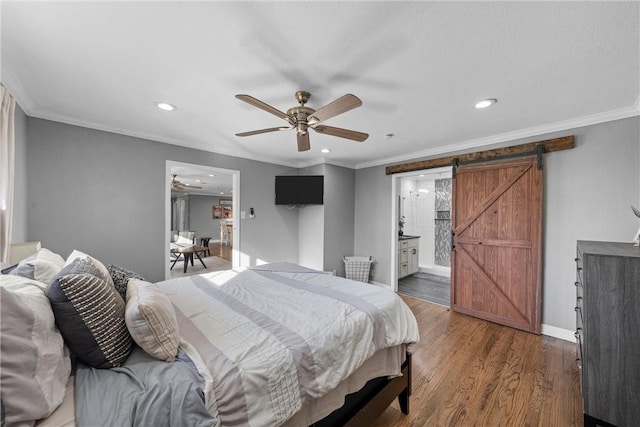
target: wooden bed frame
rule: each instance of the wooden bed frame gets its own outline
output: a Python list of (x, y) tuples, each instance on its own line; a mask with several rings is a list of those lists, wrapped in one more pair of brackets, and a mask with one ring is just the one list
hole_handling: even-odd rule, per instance
[(360, 391), (346, 396), (344, 405), (321, 420), (315, 423), (310, 427), (332, 427), (337, 426), (360, 427), (370, 426), (373, 422), (393, 401), (397, 396), (402, 413), (409, 414), (409, 403), (411, 392), (411, 377), (412, 373), (410, 352), (406, 352), (406, 358), (401, 368), (402, 376), (391, 379), (383, 377), (373, 379), (366, 383)]

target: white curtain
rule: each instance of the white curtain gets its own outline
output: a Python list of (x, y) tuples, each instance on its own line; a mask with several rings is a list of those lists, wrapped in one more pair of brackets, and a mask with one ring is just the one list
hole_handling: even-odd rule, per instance
[(11, 239), (13, 208), (14, 170), (14, 126), (15, 100), (5, 87), (0, 84), (0, 262), (7, 264), (9, 255), (9, 247)]

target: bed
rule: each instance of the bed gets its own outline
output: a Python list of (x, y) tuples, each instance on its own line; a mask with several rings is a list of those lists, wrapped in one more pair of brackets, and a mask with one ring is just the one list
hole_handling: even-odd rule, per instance
[[(45, 326), (49, 353), (61, 353), (60, 360), (48, 357), (52, 366), (29, 368), (22, 375), (38, 378), (37, 384), (48, 383), (42, 410), (32, 414), (33, 420), (19, 420), (14, 413), (21, 403), (11, 401), (10, 389), (20, 383), (4, 374), (5, 370), (27, 369), (3, 356), (3, 411), (8, 425), (17, 424), (45, 426), (120, 425), (295, 426), (367, 425), (397, 397), (403, 412), (408, 413), (411, 384), (411, 345), (419, 340), (416, 319), (403, 301), (388, 288), (344, 279), (289, 263), (274, 263), (238, 271), (227, 271), (150, 283), (131, 272), (119, 270), (119, 275), (88, 255), (74, 252), (65, 260), (55, 258), (57, 269), (49, 265), (38, 275), (38, 268), (30, 268), (33, 278), (9, 274), (1, 277), (3, 293), (23, 291), (42, 305), (50, 304), (51, 316), (31, 323)], [(114, 326), (108, 332), (90, 331), (106, 350), (98, 356), (77, 345), (87, 343), (86, 331), (71, 331), (63, 316), (76, 315), (77, 307), (69, 311), (68, 296), (74, 288), (84, 291), (93, 287), (101, 288), (100, 301), (110, 301), (109, 308), (96, 313), (115, 311), (123, 315), (101, 320), (96, 324)], [(2, 299), (3, 350), (13, 343), (7, 337), (13, 333), (5, 314), (10, 315), (11, 296)], [(121, 343), (122, 321), (131, 340), (128, 346)], [(62, 286), (71, 276), (78, 288)], [(74, 317), (71, 325), (85, 324)], [(30, 313), (35, 313), (35, 302), (31, 301)]]

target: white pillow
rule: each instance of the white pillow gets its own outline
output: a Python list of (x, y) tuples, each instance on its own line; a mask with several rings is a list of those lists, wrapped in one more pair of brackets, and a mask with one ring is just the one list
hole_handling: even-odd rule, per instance
[(54, 316), (49, 301), (41, 287), (41, 283), (18, 276), (6, 275), (0, 277), (0, 338), (2, 353), (0, 360), (0, 382), (6, 425), (33, 425), (36, 420), (49, 416), (63, 401), (67, 382), (71, 370), (70, 355), (55, 324)]
[(193, 245), (193, 240), (183, 236), (178, 236), (175, 243), (181, 245)]
[(105, 277), (106, 282), (112, 286), (114, 286), (114, 283), (111, 277), (107, 268), (100, 261), (93, 257), (89, 255), (78, 250), (74, 250), (67, 258), (64, 267), (70, 264), (77, 258), (88, 258), (92, 261), (94, 265)]
[(156, 359), (173, 362), (176, 357), (180, 339), (175, 311), (169, 298), (155, 284), (136, 279), (129, 279), (126, 296), (125, 321), (130, 334), (135, 342), (148, 354)]
[(10, 274), (24, 277), (36, 280), (46, 286), (61, 270), (65, 264), (65, 260), (59, 255), (43, 247), (35, 253), (20, 261), (16, 267), (10, 271)]

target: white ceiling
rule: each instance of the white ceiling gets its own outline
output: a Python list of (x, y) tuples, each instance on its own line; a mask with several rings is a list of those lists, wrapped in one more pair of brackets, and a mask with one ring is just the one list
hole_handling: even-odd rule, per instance
[[(638, 115), (640, 63), (639, 2), (629, 2), (187, 2), (18, 2), (3, 0), (1, 5), (2, 31), (2, 80), (28, 115), (206, 150), (299, 167), (324, 162), (358, 168), (486, 145), (597, 122)], [(234, 94), (249, 94), (283, 111), (296, 104), (294, 93), (299, 89), (313, 93), (308, 105), (316, 109), (349, 92), (362, 99), (364, 106), (327, 120), (326, 124), (370, 133), (365, 144), (311, 132), (311, 151), (298, 153), (294, 131), (278, 132), (239, 138), (234, 133), (283, 125), (285, 121), (236, 99)], [(484, 111), (473, 108), (478, 99), (497, 98), (499, 103)], [(162, 112), (153, 105), (157, 101), (166, 101), (179, 106), (176, 112)], [(325, 147), (333, 150), (328, 154), (319, 153)]]
[(184, 189), (176, 189), (172, 187), (171, 192), (173, 196), (177, 196), (189, 194), (215, 196), (225, 198), (232, 198), (233, 178), (231, 174), (225, 173), (219, 169), (215, 170), (200, 167), (193, 165), (182, 164), (181, 166), (171, 166), (170, 170), (171, 174), (176, 176), (176, 180), (186, 186)]

